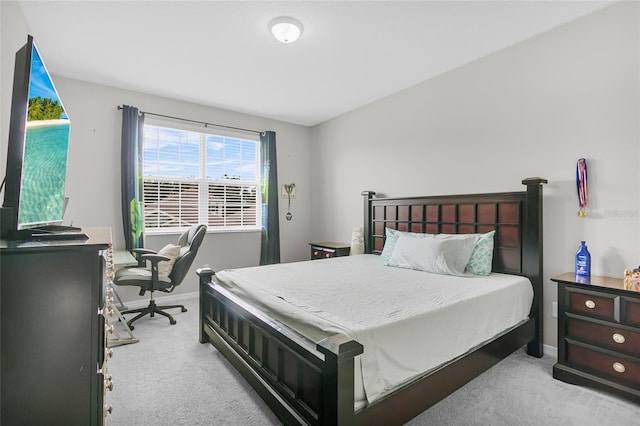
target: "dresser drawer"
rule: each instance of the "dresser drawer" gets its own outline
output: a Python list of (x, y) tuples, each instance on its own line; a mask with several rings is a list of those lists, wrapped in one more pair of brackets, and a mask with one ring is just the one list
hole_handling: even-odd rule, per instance
[(567, 319), (567, 337), (596, 344), (614, 351), (621, 352), (634, 356), (640, 356), (640, 332), (636, 331), (632, 331), (616, 327), (593, 323), (572, 318)]
[(626, 383), (635, 386), (640, 385), (640, 359), (631, 359), (627, 357), (616, 356), (583, 347), (570, 343), (567, 346), (567, 363), (572, 364), (587, 369), (600, 376), (606, 378), (622, 383)]
[(592, 317), (596, 317), (613, 321), (617, 319), (615, 313), (615, 304), (617, 296), (604, 293), (597, 294), (590, 292), (585, 292), (569, 288), (567, 289), (568, 303), (568, 311)]

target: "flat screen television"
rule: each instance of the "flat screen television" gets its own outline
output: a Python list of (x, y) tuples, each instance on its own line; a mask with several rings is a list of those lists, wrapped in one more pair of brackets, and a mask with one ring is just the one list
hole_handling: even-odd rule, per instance
[(16, 52), (7, 152), (7, 164), (4, 182), (4, 199), (0, 218), (2, 237), (6, 239), (20, 239), (34, 235), (36, 231), (45, 232), (62, 223), (65, 206), (65, 189), (70, 128), (70, 121), (32, 36), (28, 36), (26, 44)]

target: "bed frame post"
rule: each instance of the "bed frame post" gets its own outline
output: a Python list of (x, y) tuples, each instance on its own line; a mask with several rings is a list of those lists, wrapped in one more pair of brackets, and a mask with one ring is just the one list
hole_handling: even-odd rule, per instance
[(196, 269), (196, 273), (199, 277), (199, 319), (200, 317), (198, 334), (199, 336), (199, 343), (206, 343), (209, 341), (204, 331), (202, 318), (204, 313), (204, 299), (205, 291), (203, 291), (203, 286), (204, 286), (211, 282), (215, 274), (215, 273), (211, 268), (207, 267)]
[(360, 194), (364, 197), (364, 225), (363, 229), (364, 233), (365, 254), (373, 254), (373, 237), (372, 210), (372, 206), (371, 201), (376, 193), (373, 191), (364, 191)]
[(524, 243), (527, 256), (523, 260), (524, 271), (531, 281), (534, 288), (534, 298), (531, 310), (531, 317), (535, 318), (535, 334), (536, 338), (527, 344), (527, 353), (538, 358), (543, 356), (543, 254), (543, 207), (542, 185), (547, 183), (547, 180), (539, 177), (531, 177), (523, 180), (522, 184), (527, 186), (526, 196), (525, 227)]
[(323, 407), (319, 424), (347, 426), (355, 424), (354, 413), (354, 404), (355, 400), (354, 387), (355, 357), (363, 353), (363, 345), (343, 335), (335, 335), (320, 341), (315, 348), (325, 356), (326, 374), (322, 384)]

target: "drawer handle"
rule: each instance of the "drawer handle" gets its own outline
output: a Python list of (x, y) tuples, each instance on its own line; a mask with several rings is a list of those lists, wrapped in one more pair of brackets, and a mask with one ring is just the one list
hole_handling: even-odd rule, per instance
[(613, 341), (616, 343), (620, 344), (624, 343), (626, 339), (625, 338), (622, 334), (616, 333), (615, 332), (612, 336)]
[(619, 373), (624, 373), (626, 369), (624, 365), (622, 363), (616, 362), (612, 366), (614, 370)]
[(585, 302), (585, 306), (589, 309), (594, 309), (596, 305), (594, 301), (592, 300), (586, 300)]

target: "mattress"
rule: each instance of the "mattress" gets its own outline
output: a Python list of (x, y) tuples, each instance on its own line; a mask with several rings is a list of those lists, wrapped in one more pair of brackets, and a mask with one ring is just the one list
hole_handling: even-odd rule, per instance
[(356, 389), (357, 407), (372, 402), (413, 378), (456, 358), (477, 346), (527, 319), (533, 299), (531, 282), (525, 277), (493, 273), (488, 276), (457, 277), (385, 266), (377, 255), (365, 255), (224, 270), (217, 273), (215, 281), (298, 332), (317, 342), (330, 335), (343, 334), (361, 343), (365, 350), (356, 360)]

